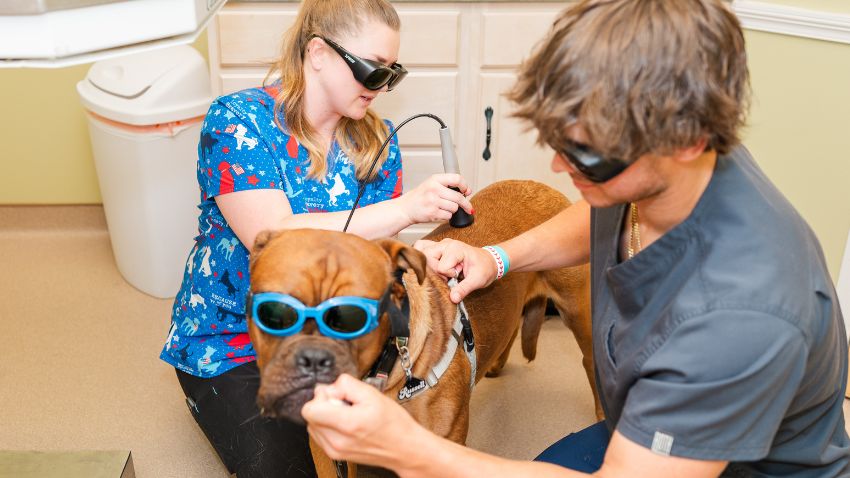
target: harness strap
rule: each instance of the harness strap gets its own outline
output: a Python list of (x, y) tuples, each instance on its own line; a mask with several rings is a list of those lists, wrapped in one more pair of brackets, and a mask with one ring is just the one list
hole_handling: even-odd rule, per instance
[(391, 371), (398, 357), (398, 350), (392, 337), (390, 337), (387, 342), (379, 358), (375, 363), (370, 371), (363, 380), (365, 382), (373, 386), (379, 390), (383, 391)]
[[(455, 320), (453, 324), (452, 334), (453, 340), (449, 340), (445, 351), (435, 366), (429, 371), (424, 380), (412, 376), (399, 391), (398, 400), (403, 402), (411, 399), (429, 389), (435, 387), (448, 368), (453, 359), (459, 345), (463, 348), (471, 367), (470, 382), (470, 390), (474, 387), (477, 370), (477, 358), (474, 348), (474, 339), (471, 326), (465, 306), (462, 301), (457, 307)], [(454, 287), (457, 283), (457, 279), (452, 279), (448, 282), (450, 287)]]
[(448, 368), (456, 352), (458, 345), (463, 342), (462, 335), (462, 327), (460, 321), (456, 319), (452, 332), (453, 340), (449, 341), (447, 348), (440, 360), (428, 373), (425, 380), (429, 387), (434, 387)]
[(348, 466), (347, 461), (333, 460), (335, 467), (336, 474), (337, 478), (348, 478)]
[(477, 373), (477, 355), (475, 351), (474, 337), (473, 332), (466, 308), (462, 300), (458, 305), (458, 319), (461, 325), (463, 333), (464, 350), (471, 365), (470, 386), (471, 390), (474, 386)]

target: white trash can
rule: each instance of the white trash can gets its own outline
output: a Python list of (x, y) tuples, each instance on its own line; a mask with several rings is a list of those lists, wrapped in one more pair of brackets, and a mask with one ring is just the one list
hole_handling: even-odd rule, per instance
[(190, 46), (178, 46), (94, 63), (85, 78), (77, 84), (77, 90), (87, 111), (93, 154), (111, 242), (118, 269), (129, 283), (143, 292), (158, 298), (173, 297), (179, 288), (187, 255), (196, 234), (199, 197), (196, 175), (197, 146), (201, 124), (211, 101), (209, 73), (201, 55)]

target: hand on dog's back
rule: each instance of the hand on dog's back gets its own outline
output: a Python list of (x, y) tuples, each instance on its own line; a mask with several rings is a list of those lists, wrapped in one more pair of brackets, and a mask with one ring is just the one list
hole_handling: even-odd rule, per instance
[(486, 287), (495, 279), (497, 271), (495, 262), (489, 254), (479, 247), (504, 242), (544, 222), (570, 206), (570, 201), (560, 192), (542, 183), (526, 180), (506, 180), (491, 184), (472, 196), (471, 203), (476, 212), (474, 224), (466, 228), (454, 228), (444, 223), (413, 245), (425, 254), (430, 268), (447, 279), (456, 277), (455, 270), (464, 277), (453, 290), (450, 296), (453, 302), (458, 303), (473, 291)]
[(430, 268), (448, 280), (448, 279), (462, 276), (457, 285), (450, 291), (450, 298), (454, 303), (458, 303), (470, 293), (476, 290), (488, 286), (496, 277), (496, 266), (490, 254), (480, 248), (471, 246), (460, 241), (449, 239), (444, 239), (438, 243), (428, 240), (417, 240), (413, 247), (419, 250), (425, 255)]

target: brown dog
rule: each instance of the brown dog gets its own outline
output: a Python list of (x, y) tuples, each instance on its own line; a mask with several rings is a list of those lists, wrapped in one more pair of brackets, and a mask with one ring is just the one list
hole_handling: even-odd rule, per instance
[[(534, 359), (537, 336), (544, 318), (546, 299), (550, 297), (580, 343), (589, 380), (593, 383), (589, 309), (588, 266), (547, 272), (512, 274), (471, 295), (465, 300), (475, 341), (474, 350), (467, 349), (456, 330), (457, 308), (449, 299), (447, 282), (426, 267), (425, 256), (411, 247), (392, 239), (369, 241), (350, 234), (304, 229), (259, 234), (251, 258), (251, 293), (275, 292), (289, 295), (312, 307), (332, 297), (355, 296), (376, 299), (390, 296), (390, 309), (403, 311), (405, 298), (409, 304), (409, 338), (407, 344), (410, 376), (424, 379), (441, 371), (433, 389), (408, 379), (401, 362), (393, 366), (382, 389), (388, 396), (404, 400), (403, 405), (414, 418), (437, 434), (464, 444), (468, 428), (471, 385), (487, 374), (498, 373), (506, 362), (513, 341), (522, 323), (523, 354), (529, 359)], [(300, 407), (311, 398), (316, 383), (332, 383), (341, 372), (363, 377), (372, 370), (384, 351), (397, 343), (389, 338), (396, 333), (384, 312), (375, 331), (353, 340), (335, 340), (318, 333), (316, 322), (308, 319), (299, 334), (279, 338), (263, 333), (252, 320), (249, 304), (249, 329), (262, 379), (257, 401), (264, 414), (302, 422)], [(528, 181), (507, 181), (487, 187), (471, 199), (476, 212), (475, 225), (465, 229), (439, 228), (426, 237), (435, 241), (448, 236), (478, 245), (500, 242), (533, 227), (570, 205), (564, 196), (545, 185)], [(336, 468), (317, 446), (312, 447), (319, 476), (337, 476)], [(396, 279), (396, 271), (403, 271), (403, 282)], [(348, 476), (357, 476), (353, 466)]]
[[(604, 416), (596, 389), (593, 361), (590, 309), (590, 274), (588, 264), (578, 267), (564, 268), (541, 272), (510, 273), (486, 288), (472, 293), (463, 301), (475, 322), (492, 320), (494, 314), (506, 315), (518, 320), (521, 316), (521, 340), (523, 356), (530, 361), (535, 358), (537, 339), (545, 317), (547, 299), (551, 299), (560, 316), (573, 333), (583, 355), (583, 365), (594, 396), (596, 417), (601, 420)], [(492, 184), (474, 195), (471, 201), (476, 212), (473, 226), (456, 230), (445, 223), (423, 238), (438, 242), (446, 238), (460, 240), (476, 247), (503, 242), (544, 222), (570, 206), (570, 201), (558, 191), (542, 183), (526, 180), (507, 180)], [(487, 370), (487, 376), (496, 376), (507, 362), (517, 328), (497, 361)]]

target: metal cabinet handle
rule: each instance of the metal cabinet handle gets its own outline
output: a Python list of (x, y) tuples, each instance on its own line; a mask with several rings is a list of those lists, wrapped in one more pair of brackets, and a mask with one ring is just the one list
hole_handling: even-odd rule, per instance
[(489, 160), (491, 156), (490, 148), (491, 134), (491, 122), (493, 114), (493, 108), (489, 106), (485, 108), (484, 113), (486, 121), (486, 141), (484, 150), (482, 156), (484, 160)]

